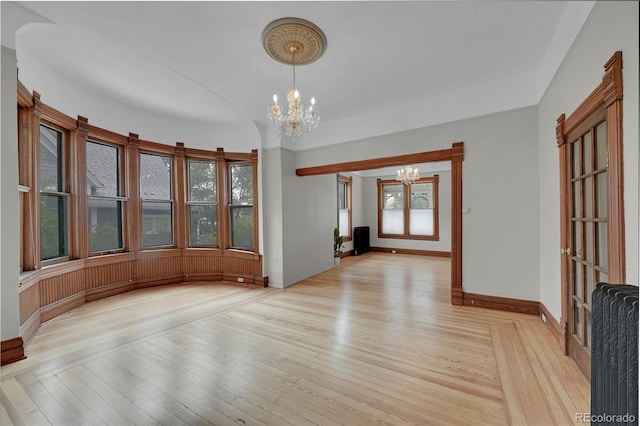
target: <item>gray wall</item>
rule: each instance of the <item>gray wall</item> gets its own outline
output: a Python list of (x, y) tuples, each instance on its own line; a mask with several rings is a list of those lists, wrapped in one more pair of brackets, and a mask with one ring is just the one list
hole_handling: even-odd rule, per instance
[(540, 190), (539, 216), (540, 220), (540, 300), (559, 321), (561, 311), (559, 191), (559, 169), (555, 130), (556, 120), (561, 113), (571, 114), (601, 81), (604, 70), (603, 66), (617, 49), (623, 52), (623, 78), (624, 94), (623, 105), (625, 225), (627, 282), (637, 285), (639, 281), (638, 262), (639, 258), (638, 237), (638, 145), (639, 87), (638, 2), (596, 2), (590, 15), (539, 104), (538, 143)]
[[(463, 289), (468, 292), (538, 301), (539, 239), (538, 202), (539, 204), (537, 149), (537, 111), (536, 106), (522, 109), (419, 129), (298, 152), (296, 157), (297, 167), (303, 167), (450, 148), (453, 142), (465, 141), (465, 158), (463, 164), (463, 205), (471, 210), (463, 216)], [(370, 221), (370, 207), (366, 214), (366, 222)]]
[(337, 187), (335, 174), (328, 175), (301, 177), (295, 175), (295, 152), (283, 149), (282, 163), (283, 177), (283, 218), (284, 230), (283, 235), (284, 253), (283, 257), (284, 283), (285, 287), (329, 269), (333, 266), (333, 231), (336, 225), (337, 197)]
[(19, 336), (19, 314), (18, 293), (20, 256), (19, 255), (20, 243), (19, 226), (20, 220), (18, 184), (18, 167), (17, 118), (16, 101), (17, 85), (16, 52), (3, 46), (1, 54), (1, 90), (3, 94), (8, 93), (15, 94), (11, 96), (2, 96), (1, 105), (1, 127), (0, 160), (1, 168), (0, 183), (2, 196), (0, 200), (0, 285), (1, 293), (0, 320), (1, 324), (0, 340), (5, 341)]

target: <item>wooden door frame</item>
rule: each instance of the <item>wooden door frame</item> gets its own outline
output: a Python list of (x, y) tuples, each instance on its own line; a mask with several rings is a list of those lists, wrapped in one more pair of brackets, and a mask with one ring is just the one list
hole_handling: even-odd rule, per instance
[(446, 149), (412, 154), (338, 163), (320, 166), (301, 168), (296, 169), (296, 176), (308, 176), (375, 169), (383, 167), (396, 166), (404, 166), (408, 164), (415, 164), (428, 162), (451, 161), (451, 208), (452, 212), (451, 225), (451, 304), (456, 305), (463, 305), (464, 300), (462, 288), (462, 165), (464, 158), (464, 142), (455, 142), (450, 149)]
[(609, 282), (621, 284), (625, 283), (625, 260), (623, 162), (622, 103), (623, 98), (622, 75), (622, 52), (617, 50), (605, 64), (602, 81), (572, 114), (567, 117), (563, 112), (557, 120), (556, 135), (559, 151), (560, 173), (560, 216), (561, 224), (560, 233), (561, 255), (561, 287), (562, 307), (560, 323), (564, 332), (563, 351), (567, 354), (570, 331), (567, 326), (569, 293), (569, 267), (570, 253), (566, 253), (566, 248), (571, 247), (570, 232), (568, 225), (571, 199), (567, 196), (570, 182), (568, 161), (570, 145), (568, 135), (580, 125), (592, 114), (600, 108), (606, 109), (608, 170), (608, 249)]

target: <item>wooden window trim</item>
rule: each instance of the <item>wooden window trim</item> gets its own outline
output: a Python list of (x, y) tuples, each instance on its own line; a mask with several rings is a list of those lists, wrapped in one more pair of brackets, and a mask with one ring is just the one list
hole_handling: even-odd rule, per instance
[[(226, 248), (240, 251), (258, 253), (258, 211), (257, 164), (257, 150), (253, 150), (252, 154), (240, 153), (224, 153), (224, 175), (225, 213), (225, 244)], [(251, 206), (253, 210), (253, 247), (233, 247), (231, 240), (231, 211), (232, 207), (230, 194), (231, 188), (231, 167), (239, 165), (252, 165), (253, 204)]]
[[(34, 151), (37, 151), (37, 158), (34, 163), (36, 177), (34, 191), (37, 195), (37, 214), (34, 219), (37, 223), (36, 227), (36, 236), (41, 236), (41, 201), (43, 195), (51, 195), (65, 198), (66, 212), (65, 216), (66, 226), (66, 255), (48, 259), (42, 259), (42, 246), (39, 238), (37, 237), (35, 242), (41, 267), (62, 263), (78, 257), (77, 248), (77, 241), (73, 241), (75, 233), (72, 229), (73, 220), (78, 211), (77, 206), (74, 205), (77, 199), (72, 192), (73, 182), (77, 179), (78, 173), (77, 169), (72, 166), (72, 162), (74, 146), (72, 135), (73, 127), (66, 123), (68, 127), (64, 127), (60, 124), (66, 121), (65, 116), (49, 113), (45, 114), (39, 114), (36, 121), (34, 143)], [(62, 182), (62, 191), (40, 191), (40, 129), (41, 125), (62, 134), (62, 156), (60, 165)]]
[(352, 207), (352, 176), (346, 176), (338, 174), (337, 177), (338, 183), (345, 183), (345, 206), (347, 210), (348, 214), (348, 234), (343, 237), (343, 241), (351, 241), (353, 237)]
[[(378, 195), (377, 199), (378, 205), (378, 238), (416, 240), (439, 241), (439, 194), (438, 190), (439, 182), (439, 175), (435, 175), (431, 177), (422, 177), (414, 183), (433, 183), (434, 217), (434, 235), (429, 236), (419, 235), (414, 235), (410, 234), (410, 219), (411, 185), (405, 185), (395, 180), (385, 180), (377, 179)], [(404, 230), (404, 234), (386, 234), (382, 232), (382, 214), (384, 202), (384, 185), (403, 185), (403, 198)]]
[[(117, 197), (102, 197), (108, 200), (116, 200), (121, 202), (122, 240), (123, 248), (94, 252), (90, 252), (89, 239), (89, 234), (87, 231), (87, 246), (88, 248), (87, 257), (91, 257), (121, 253), (129, 251), (128, 238), (125, 237), (129, 234), (128, 229), (127, 201), (128, 203), (127, 186), (125, 182), (125, 149), (126, 139), (117, 137), (116, 141), (107, 134), (100, 131), (95, 131), (86, 137), (85, 145), (88, 143), (94, 143), (118, 149), (119, 165), (120, 165), (118, 174), (119, 184), (119, 189)], [(86, 192), (86, 184), (82, 192), (86, 197), (87, 201), (86, 210), (88, 216), (89, 210), (88, 202), (91, 197)], [(87, 165), (85, 162), (85, 176), (88, 169)], [(87, 221), (87, 230), (89, 224)]]

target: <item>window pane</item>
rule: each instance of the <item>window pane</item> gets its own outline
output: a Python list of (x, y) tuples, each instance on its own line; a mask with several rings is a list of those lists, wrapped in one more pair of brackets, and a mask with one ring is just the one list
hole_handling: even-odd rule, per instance
[(217, 206), (213, 205), (192, 205), (189, 207), (190, 213), (190, 246), (210, 246), (217, 245)]
[(608, 218), (608, 172), (604, 172), (596, 175), (597, 195), (597, 212), (596, 217), (603, 218)]
[(68, 255), (67, 239), (66, 198), (63, 196), (41, 194), (41, 201), (40, 217), (41, 259), (44, 260)]
[(140, 156), (140, 195), (142, 199), (151, 200), (171, 200), (171, 157), (143, 153)]
[(434, 235), (434, 209), (410, 209), (410, 235), (423, 235), (430, 236)]
[(598, 225), (598, 265), (605, 269), (608, 269), (608, 257), (609, 253), (608, 246), (608, 224), (605, 222), (599, 222)]
[(142, 209), (143, 243), (143, 247), (164, 246), (173, 244), (172, 231), (172, 206), (171, 202), (142, 202)]
[(386, 209), (382, 211), (382, 234), (404, 234), (404, 212), (402, 208), (398, 210)]
[(119, 176), (120, 172), (119, 149), (115, 147), (92, 142), (87, 142), (86, 147), (87, 171), (87, 194), (91, 196), (116, 197), (120, 195), (119, 190)]
[(596, 139), (597, 143), (596, 147), (597, 151), (597, 168), (603, 168), (608, 167), (607, 162), (607, 151), (606, 128), (606, 121), (597, 126), (596, 131)]
[(583, 146), (582, 144), (583, 149), (584, 173), (592, 172), (593, 168), (592, 145), (591, 132), (584, 134), (583, 142)]
[(434, 207), (433, 198), (433, 184), (429, 183), (425, 183), (421, 184), (411, 184), (411, 209), (421, 209), (432, 208)]
[(383, 209), (396, 209), (403, 210), (403, 184), (399, 185), (385, 185), (383, 189)]
[(90, 251), (92, 253), (119, 249), (123, 249), (122, 214), (122, 202), (117, 200), (92, 199), (90, 198), (88, 203), (89, 219), (89, 235)]
[(63, 192), (62, 169), (62, 133), (45, 126), (41, 125), (40, 130), (40, 191)]
[[(347, 204), (346, 201), (346, 183), (342, 182), (338, 182), (338, 208), (341, 209), (346, 209)], [(345, 234), (340, 234), (343, 235)]]
[(189, 161), (189, 184), (190, 186), (189, 201), (205, 201), (216, 202), (217, 200), (216, 189), (216, 166), (215, 162), (194, 161)]
[(349, 234), (349, 223), (348, 210), (346, 209), (340, 209), (339, 212), (339, 234), (342, 236), (348, 236)]
[(231, 171), (231, 204), (236, 205), (253, 205), (253, 181), (252, 164), (243, 164), (241, 165), (233, 165), (230, 167)]
[(574, 160), (573, 162), (572, 173), (571, 178), (581, 176), (582, 172), (581, 163), (581, 159), (580, 155), (582, 140), (579, 138), (571, 144), (572, 150), (572, 155)]
[(231, 243), (232, 247), (243, 248), (253, 248), (253, 232), (254, 228), (253, 217), (253, 207), (237, 207), (231, 206)]

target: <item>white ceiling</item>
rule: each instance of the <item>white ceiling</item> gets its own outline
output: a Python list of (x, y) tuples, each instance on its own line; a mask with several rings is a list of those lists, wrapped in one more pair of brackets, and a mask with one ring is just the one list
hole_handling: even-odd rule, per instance
[[(537, 104), (540, 98), (591, 9), (593, 2), (539, 1), (473, 1), (239, 2), (16, 2), (11, 11), (36, 12), (44, 23), (21, 27), (15, 41), (22, 48), (58, 72), (103, 95), (139, 108), (210, 123), (266, 123), (266, 106), (276, 91), (281, 99), (291, 81), (291, 68), (271, 59), (262, 47), (261, 32), (272, 20), (289, 16), (304, 18), (317, 24), (327, 35), (327, 51), (317, 62), (297, 69), (297, 84), (306, 100), (315, 95), (322, 112), (320, 128), (300, 139), (299, 148), (308, 148), (415, 128)], [(12, 45), (5, 21), (3, 17), (3, 45)]]

